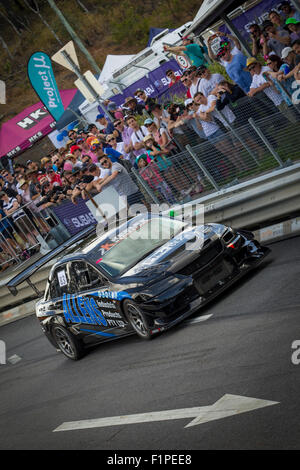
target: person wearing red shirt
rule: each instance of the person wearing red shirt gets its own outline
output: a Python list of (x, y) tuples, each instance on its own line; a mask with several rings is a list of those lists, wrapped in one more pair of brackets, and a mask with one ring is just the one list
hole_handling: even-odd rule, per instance
[(180, 81), (180, 75), (176, 76), (173, 69), (170, 69), (166, 71), (166, 76), (170, 79), (170, 83), (168, 85), (169, 88), (173, 86), (176, 82)]

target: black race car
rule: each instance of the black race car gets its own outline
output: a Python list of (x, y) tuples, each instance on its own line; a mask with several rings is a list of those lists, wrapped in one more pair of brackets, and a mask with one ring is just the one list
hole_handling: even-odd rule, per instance
[(29, 278), (38, 268), (63, 251), (63, 256), (52, 267), (43, 297), (36, 305), (36, 314), (44, 332), (52, 344), (59, 349), (70, 359), (77, 360), (83, 355), (87, 345), (110, 340), (134, 333), (145, 339), (170, 328), (190, 315), (218, 295), (263, 260), (270, 250), (257, 242), (250, 231), (234, 230), (221, 224), (208, 224), (194, 227), (189, 223), (178, 219), (158, 215), (144, 214), (133, 218), (119, 227), (103, 233), (99, 237), (93, 228), (74, 237), (56, 249), (10, 281), (7, 286), (15, 294), (17, 285), (26, 280), (33, 286)]

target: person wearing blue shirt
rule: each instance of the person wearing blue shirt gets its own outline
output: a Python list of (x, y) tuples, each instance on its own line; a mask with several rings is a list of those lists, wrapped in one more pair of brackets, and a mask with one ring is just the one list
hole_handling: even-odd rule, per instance
[(247, 94), (250, 90), (250, 86), (252, 82), (251, 74), (245, 70), (247, 62), (247, 57), (243, 54), (240, 51), (233, 55), (231, 52), (230, 48), (222, 47), (218, 52), (217, 56), (223, 59), (223, 63), (227, 73), (230, 78)]
[(98, 114), (96, 117), (96, 122), (99, 122), (99, 124), (105, 127), (99, 131), (103, 134), (107, 135), (112, 134), (116, 135), (117, 140), (118, 142), (121, 141), (121, 138), (118, 131), (115, 129), (114, 124), (110, 121), (108, 121), (107, 117), (103, 114)]
[(165, 45), (164, 48), (165, 51), (180, 55), (186, 56), (189, 60), (192, 66), (200, 67), (202, 65), (208, 65), (204, 55), (208, 53), (207, 47), (205, 46), (203, 47), (197, 44), (193, 43), (193, 40), (188, 37), (182, 37), (182, 46), (169, 46)]
[(119, 162), (119, 159), (122, 159), (123, 157), (121, 153), (110, 147), (103, 147), (103, 143), (101, 141), (97, 141), (91, 145), (90, 150), (97, 156), (98, 162), (100, 157), (107, 155), (113, 163)]

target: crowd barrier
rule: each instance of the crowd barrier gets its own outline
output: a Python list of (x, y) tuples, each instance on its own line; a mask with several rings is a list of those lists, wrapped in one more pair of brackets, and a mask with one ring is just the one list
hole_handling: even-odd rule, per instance
[[(139, 189), (130, 203), (144, 203), (149, 209), (151, 204), (182, 204), (206, 195), (273, 171), (291, 164), (300, 158), (300, 108), (291, 100), (286, 100), (276, 107), (263, 91), (253, 98), (246, 96), (229, 105), (230, 113), (216, 110), (215, 119), (223, 133), (220, 137), (210, 140), (205, 139), (194, 120), (187, 120), (184, 125), (180, 126), (172, 136), (177, 150), (168, 155), (158, 158), (143, 169), (131, 168), (130, 175)], [(1, 227), (8, 225), (8, 229), (0, 231), (0, 264), (2, 268), (13, 263), (20, 264), (36, 252), (48, 251), (88, 226), (97, 222), (84, 200), (79, 199), (75, 205), (68, 199), (45, 210), (37, 210), (32, 202), (21, 206), (22, 217), (5, 217), (1, 219)], [(158, 102), (165, 104), (171, 101), (183, 102), (186, 90), (180, 81), (158, 97)], [(284, 85), (277, 83), (279, 89), (284, 89)]]
[(300, 117), (300, 106), (283, 101), (278, 107), (262, 92), (254, 97), (245, 96), (229, 106), (230, 112), (230, 120), (224, 110), (215, 112), (215, 120), (223, 132), (222, 136), (212, 140), (206, 140), (195, 131), (195, 125), (192, 121), (188, 121), (177, 129), (172, 138), (180, 151), (174, 155), (167, 155), (163, 158), (158, 158), (145, 168), (138, 170), (132, 168), (132, 174), (148, 202), (157, 204), (166, 201), (170, 203), (185, 203), (201, 195), (228, 187), (285, 166), (300, 158), (300, 135), (299, 131)]

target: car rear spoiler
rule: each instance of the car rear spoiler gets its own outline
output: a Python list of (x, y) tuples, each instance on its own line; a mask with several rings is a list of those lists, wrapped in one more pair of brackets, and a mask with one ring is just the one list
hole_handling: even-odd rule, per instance
[(40, 292), (36, 286), (31, 282), (30, 277), (42, 267), (72, 245), (77, 242), (89, 235), (97, 229), (94, 225), (87, 228), (70, 238), (30, 265), (21, 272), (11, 279), (9, 281), (6, 285), (12, 295), (16, 296), (18, 292), (17, 286), (26, 281), (29, 286), (34, 290), (38, 297), (42, 297), (42, 292)]

